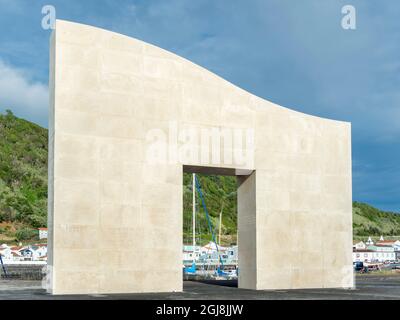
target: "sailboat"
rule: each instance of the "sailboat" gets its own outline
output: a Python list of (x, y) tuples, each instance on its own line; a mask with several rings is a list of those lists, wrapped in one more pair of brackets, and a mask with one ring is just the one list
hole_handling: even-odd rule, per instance
[(195, 188), (195, 184), (196, 176), (194, 172), (192, 175), (192, 228), (192, 251), (193, 249), (192, 255), (193, 261), (191, 267), (185, 267), (184, 269), (184, 273), (187, 274), (196, 274), (196, 240), (195, 236), (196, 210), (196, 203)]
[[(191, 267), (184, 267), (184, 274), (197, 274), (196, 265), (196, 240), (195, 236), (196, 226), (196, 189), (198, 193), (201, 203), (203, 207), (208, 225), (210, 231), (212, 236), (212, 242), (215, 246), (218, 260), (216, 269), (214, 272), (215, 279), (228, 279), (237, 276), (236, 270), (232, 270), (228, 272), (225, 271), (224, 264), (219, 249), (221, 245), (221, 236), (222, 218), (223, 204), (222, 206), (219, 219), (219, 241), (217, 242), (216, 236), (212, 226), (212, 223), (209, 215), (200, 183), (198, 179), (194, 173), (192, 176), (193, 184), (192, 189), (193, 193), (193, 197), (192, 202), (193, 202), (192, 211), (192, 245), (192, 257), (193, 261)], [(203, 266), (203, 270), (200, 270), (199, 273), (208, 273), (204, 268), (204, 263)]]

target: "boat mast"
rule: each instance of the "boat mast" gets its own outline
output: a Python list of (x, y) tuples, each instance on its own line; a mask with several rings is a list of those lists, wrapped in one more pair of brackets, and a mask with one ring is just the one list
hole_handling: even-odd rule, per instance
[[(239, 241), (239, 229), (237, 224), (237, 235), (236, 244), (238, 247)], [(238, 222), (237, 223), (238, 225)]]
[(196, 213), (195, 203), (196, 199), (195, 194), (195, 173), (193, 173), (192, 176), (193, 181), (192, 184), (192, 223), (193, 241), (193, 261), (195, 261), (195, 247), (196, 243), (195, 234), (195, 211)]
[(219, 232), (218, 241), (219, 239), (218, 243), (220, 247), (221, 245), (221, 233), (222, 219), (222, 215), (224, 206), (224, 202), (222, 202), (221, 211), (220, 210), (219, 221)]

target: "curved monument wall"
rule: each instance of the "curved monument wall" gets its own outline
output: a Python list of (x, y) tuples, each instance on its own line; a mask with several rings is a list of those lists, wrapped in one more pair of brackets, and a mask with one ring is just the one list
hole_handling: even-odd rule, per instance
[[(135, 39), (89, 26), (58, 20), (51, 42), (49, 193), (49, 291), (56, 294), (71, 293), (102, 293), (172, 291), (182, 291), (182, 171), (186, 168), (228, 169), (239, 177), (238, 203), (240, 288), (271, 289), (353, 287), (352, 264), (351, 127), (349, 123), (324, 119), (296, 112), (257, 97), (235, 86), (212, 73), (174, 54)], [(201, 134), (228, 133), (235, 143), (225, 136), (217, 143), (202, 144)], [(198, 152), (199, 157), (187, 156), (188, 150)], [(197, 134), (197, 139), (189, 140), (190, 132)]]

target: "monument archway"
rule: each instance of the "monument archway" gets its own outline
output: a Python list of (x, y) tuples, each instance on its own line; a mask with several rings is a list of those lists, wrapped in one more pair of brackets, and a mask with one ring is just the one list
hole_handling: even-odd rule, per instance
[(54, 294), (113, 293), (182, 291), (182, 166), (205, 166), (227, 171), (240, 177), (241, 183), (238, 192), (240, 287), (252, 289), (328, 288), (353, 286), (352, 265), (351, 127), (348, 123), (314, 117), (282, 107), (248, 93), (206, 70), (176, 55), (141, 41), (98, 28), (65, 21), (57, 20), (51, 39), (49, 143), (49, 224), (48, 291)]

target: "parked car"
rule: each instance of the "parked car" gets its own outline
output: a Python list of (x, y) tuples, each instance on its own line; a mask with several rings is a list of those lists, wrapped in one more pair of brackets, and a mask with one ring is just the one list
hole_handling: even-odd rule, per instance
[(355, 262), (353, 263), (354, 269), (354, 271), (361, 271), (364, 267), (364, 266), (363, 262), (362, 262), (358, 261), (360, 262)]

